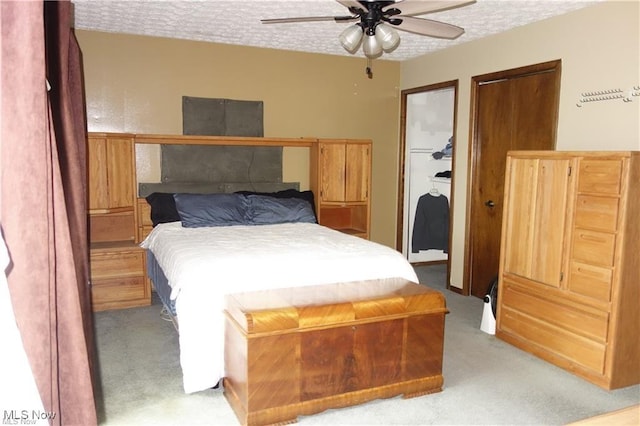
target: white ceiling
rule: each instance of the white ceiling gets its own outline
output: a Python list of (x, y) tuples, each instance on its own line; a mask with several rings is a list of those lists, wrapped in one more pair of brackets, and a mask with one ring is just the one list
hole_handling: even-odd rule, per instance
[[(169, 1), (165, 0), (72, 0), (75, 7), (75, 27), (79, 29), (174, 38), (278, 49), (350, 56), (339, 44), (338, 35), (350, 23), (338, 23), (331, 21), (263, 25), (260, 19), (308, 16), (340, 16), (351, 15), (345, 7), (333, 0), (208, 0), (204, 1), (178, 0)], [(466, 28), (465, 34), (453, 41), (433, 38), (400, 31), (401, 45), (392, 53), (385, 53), (382, 59), (401, 61), (458, 44), (485, 37), (517, 27), (583, 8), (604, 0), (478, 0), (472, 5), (422, 16)], [(363, 56), (361, 49), (356, 55)]]

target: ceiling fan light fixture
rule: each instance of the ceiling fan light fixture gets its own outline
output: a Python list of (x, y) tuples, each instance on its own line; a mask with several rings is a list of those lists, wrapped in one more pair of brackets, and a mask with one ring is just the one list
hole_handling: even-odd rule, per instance
[(383, 51), (382, 45), (379, 43), (374, 34), (364, 36), (363, 46), (363, 50), (366, 57), (370, 59), (374, 59), (379, 57), (382, 55)]
[(348, 51), (349, 53), (354, 54), (359, 48), (363, 38), (363, 29), (358, 25), (353, 25), (346, 28), (339, 36), (339, 40), (344, 49)]
[[(260, 21), (265, 24), (276, 23), (289, 23), (323, 21), (347, 22), (360, 21), (354, 25), (349, 26), (341, 32), (338, 38), (344, 49), (351, 54), (356, 54), (361, 46), (369, 65), (372, 60), (382, 56), (383, 52), (389, 53), (395, 51), (401, 41), (396, 29), (426, 36), (453, 40), (464, 33), (464, 29), (455, 25), (415, 16), (468, 5), (477, 2), (474, 0), (335, 0), (350, 11), (349, 16), (317, 16), (264, 19)], [(370, 64), (367, 68), (367, 74), (371, 79)]]
[(400, 37), (396, 31), (396, 30), (384, 23), (381, 23), (376, 26), (375, 31), (375, 36), (378, 42), (381, 46), (384, 51), (388, 53), (393, 51), (399, 46), (400, 42)]

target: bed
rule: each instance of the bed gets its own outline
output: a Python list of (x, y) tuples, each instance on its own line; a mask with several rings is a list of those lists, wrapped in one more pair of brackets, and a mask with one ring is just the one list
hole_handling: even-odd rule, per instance
[(388, 247), (357, 237), (345, 234), (317, 224), (309, 191), (288, 190), (286, 196), (281, 193), (260, 194), (252, 193), (218, 194), (153, 194), (148, 198), (155, 227), (140, 245), (148, 251), (148, 270), (155, 289), (165, 305), (177, 318), (184, 392), (193, 393), (213, 387), (224, 377), (224, 300), (226, 295), (267, 289), (296, 287), (384, 278), (398, 277), (417, 282), (413, 268), (400, 253)]

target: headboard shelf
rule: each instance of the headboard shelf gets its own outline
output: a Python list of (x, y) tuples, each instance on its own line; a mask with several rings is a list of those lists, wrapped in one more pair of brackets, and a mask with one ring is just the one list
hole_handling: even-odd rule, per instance
[(135, 134), (135, 144), (165, 144), (178, 145), (182, 144), (187, 145), (214, 145), (237, 146), (263, 146), (286, 147), (310, 147), (319, 139), (313, 138), (284, 138), (262, 137), (244, 137), (222, 136), (172, 135), (145, 134)]

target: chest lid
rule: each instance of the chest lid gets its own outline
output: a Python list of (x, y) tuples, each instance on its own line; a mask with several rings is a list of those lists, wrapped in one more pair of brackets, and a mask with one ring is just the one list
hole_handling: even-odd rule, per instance
[(370, 322), (382, 319), (402, 318), (411, 315), (447, 312), (444, 296), (437, 291), (401, 278), (390, 278), (386, 279), (369, 280), (281, 289), (274, 289), (228, 295), (226, 299), (226, 313), (245, 333), (250, 334), (307, 329)]

